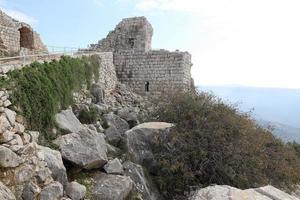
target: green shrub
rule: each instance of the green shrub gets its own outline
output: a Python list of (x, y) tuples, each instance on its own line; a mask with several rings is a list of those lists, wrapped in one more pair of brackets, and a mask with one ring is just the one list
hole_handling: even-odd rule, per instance
[(153, 115), (157, 120), (169, 122), (176, 124), (176, 128), (168, 135), (167, 140), (159, 139), (153, 149), (158, 162), (156, 167), (149, 170), (151, 176), (167, 199), (172, 199), (177, 195), (181, 195), (192, 186), (207, 186), (211, 184), (224, 184), (234, 186), (242, 189), (261, 186), (271, 184), (280, 188), (287, 189), (295, 184), (300, 182), (300, 158), (292, 147), (283, 143), (282, 141), (276, 138), (269, 132), (261, 128), (250, 118), (249, 114), (240, 113), (234, 106), (227, 105), (212, 95), (202, 93), (198, 94), (184, 93), (173, 94), (162, 97), (163, 101), (158, 104), (158, 108)]
[(91, 124), (96, 123), (98, 117), (98, 113), (96, 109), (92, 107), (88, 109), (84, 109), (80, 111), (78, 118), (79, 119), (81, 123), (87, 124)]
[(8, 79), (4, 81), (0, 81), (0, 86), (6, 83), (5, 87), (10, 89), (13, 91), (12, 100), (14, 104), (25, 118), (27, 125), (27, 129), (36, 130), (44, 133), (45, 141), (51, 140), (51, 136), (47, 136), (47, 132), (54, 126), (54, 115), (60, 111), (60, 110), (68, 108), (73, 102), (73, 92), (77, 91), (91, 84), (92, 80), (99, 78), (99, 68), (97, 59), (88, 57), (74, 58), (64, 56), (58, 61), (54, 60), (50, 62), (41, 63), (35, 62), (30, 65), (25, 67), (20, 70), (16, 70), (8, 74)]

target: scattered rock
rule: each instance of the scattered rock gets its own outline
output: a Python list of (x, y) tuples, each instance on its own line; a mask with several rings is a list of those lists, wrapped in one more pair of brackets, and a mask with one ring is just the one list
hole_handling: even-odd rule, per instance
[(98, 84), (92, 84), (91, 87), (90, 91), (92, 95), (96, 98), (96, 103), (100, 102), (101, 104), (104, 101), (105, 95), (104, 89)]
[(56, 181), (60, 182), (62, 185), (66, 186), (68, 181), (67, 176), (66, 169), (63, 163), (62, 158), (62, 157), (59, 151), (54, 150), (47, 147), (42, 146), (38, 146), (38, 152), (42, 154), (43, 154), (45, 162), (47, 163), (47, 167), (51, 170), (53, 179)]
[(66, 110), (62, 111), (61, 112), (55, 115), (55, 119), (58, 126), (60, 128), (68, 132), (69, 133), (77, 133), (84, 129), (84, 127), (76, 117), (71, 109)]
[(188, 199), (191, 200), (246, 200), (250, 199), (257, 200), (298, 200), (298, 198), (292, 196), (278, 189), (271, 186), (261, 187), (263, 188), (252, 189), (242, 190), (232, 187), (224, 185), (223, 186), (215, 185), (216, 186), (211, 186), (198, 190), (193, 196)]
[(116, 175), (109, 175), (101, 173), (102, 174), (97, 174), (95, 178), (95, 184), (92, 188), (92, 199), (97, 200), (125, 200), (133, 188), (133, 182), (129, 177)]
[(86, 187), (78, 183), (73, 181), (74, 182), (69, 183), (66, 188), (66, 195), (72, 199), (73, 200), (80, 200), (84, 199), (86, 192)]
[(109, 109), (110, 108), (106, 105), (101, 103), (96, 103), (98, 104), (94, 104), (93, 106), (97, 111), (99, 115), (100, 113), (100, 115), (108, 113)]
[(14, 170), (15, 178), (16, 183), (20, 184), (28, 181), (33, 177), (33, 174), (34, 172), (31, 166), (27, 164), (21, 166), (15, 169), (17, 170)]
[(12, 127), (13, 126), (14, 126), (16, 118), (16, 112), (9, 109), (5, 108), (4, 113), (5, 113), (7, 118), (9, 121)]
[(119, 110), (118, 111), (118, 117), (119, 115), (122, 119), (126, 120), (130, 127), (131, 128), (132, 128), (140, 123), (139, 122), (137, 115), (138, 117), (138, 112), (139, 112), (138, 110), (131, 107), (130, 108), (126, 107), (128, 108), (123, 108)]
[(105, 125), (109, 127), (105, 130), (106, 139), (109, 143), (117, 147), (122, 147), (124, 142), (123, 136), (126, 131), (129, 130), (129, 126), (127, 122), (116, 115), (112, 113), (110, 113), (104, 115), (105, 123), (106, 123)]
[(85, 169), (92, 169), (99, 168), (103, 166), (107, 163), (107, 148), (106, 143), (102, 135), (102, 134), (97, 133), (86, 129), (77, 133), (68, 134), (60, 137), (53, 142), (58, 145), (62, 153), (62, 157), (66, 160), (76, 165)]
[(139, 165), (131, 162), (129, 161), (127, 161), (123, 163), (123, 164), (125, 171), (125, 175), (128, 176), (133, 180), (135, 187), (137, 191), (141, 196), (143, 200), (153, 200), (162, 199), (156, 187), (147, 180), (144, 174), (144, 172), (142, 166)]
[(16, 200), (15, 196), (13, 194), (10, 190), (11, 189), (7, 188), (0, 180), (0, 200)]
[(54, 182), (48, 185), (44, 188), (42, 190), (39, 196), (39, 200), (60, 200), (60, 199), (63, 195), (63, 186), (58, 182)]
[(152, 152), (152, 146), (156, 136), (161, 135), (163, 136), (167, 134), (174, 125), (169, 123), (159, 122), (150, 122), (148, 123), (144, 123), (137, 126), (133, 128), (125, 133), (126, 139), (126, 144), (128, 151), (133, 157), (133, 158), (137, 163), (149, 166), (154, 166), (155, 162), (154, 156)]
[(5, 167), (3, 168), (12, 167), (18, 167), (21, 162), (21, 160), (14, 152), (7, 148), (2, 146), (0, 146), (0, 167)]
[(129, 126), (127, 122), (126, 121), (122, 119), (118, 116), (112, 113), (108, 113), (110, 114), (106, 114), (103, 116), (106, 124), (107, 124), (108, 127), (112, 127), (112, 126), (116, 128), (120, 133), (125, 133), (128, 129), (129, 131)]
[(11, 129), (10, 123), (4, 114), (0, 115), (0, 134), (5, 132), (6, 131)]
[(104, 171), (105, 169), (106, 173), (111, 174), (121, 175), (124, 174), (123, 166), (122, 165), (119, 159), (117, 158), (114, 159), (109, 161), (108, 162), (104, 167)]
[(28, 133), (31, 137), (31, 142), (33, 142), (38, 143), (39, 133), (40, 132), (34, 131), (28, 131)]
[(6, 143), (12, 140), (13, 140), (14, 133), (10, 131), (6, 130), (8, 131), (3, 132), (5, 133), (0, 134), (0, 143)]
[(23, 200), (31, 200), (36, 199), (38, 195), (41, 191), (40, 187), (34, 183), (32, 182), (28, 182), (30, 183), (26, 184), (23, 190), (22, 197)]

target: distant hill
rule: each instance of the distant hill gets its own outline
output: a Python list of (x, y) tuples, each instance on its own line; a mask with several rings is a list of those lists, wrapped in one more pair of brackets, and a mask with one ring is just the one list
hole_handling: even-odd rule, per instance
[(269, 123), (275, 127), (273, 133), (286, 140), (295, 140), (300, 142), (300, 89), (292, 89), (270, 88), (247, 87), (239, 86), (199, 86), (199, 91), (211, 92), (223, 99), (225, 101), (229, 103), (237, 104), (241, 111), (247, 112), (253, 109), (253, 116), (262, 126), (267, 127)]
[(295, 141), (299, 143), (300, 143), (300, 128), (298, 128), (283, 124), (274, 122), (270, 122), (262, 120), (258, 121), (258, 122), (262, 127), (267, 128), (272, 128), (273, 130), (272, 132), (279, 137), (286, 141)]

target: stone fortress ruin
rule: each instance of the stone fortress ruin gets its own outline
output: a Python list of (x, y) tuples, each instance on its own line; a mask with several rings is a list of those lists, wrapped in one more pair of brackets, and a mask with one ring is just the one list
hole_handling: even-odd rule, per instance
[(191, 76), (191, 69), (192, 65), (191, 60), (191, 55), (187, 52), (182, 52), (178, 51), (172, 52), (165, 50), (152, 50), (151, 48), (153, 32), (153, 29), (151, 25), (145, 17), (135, 17), (133, 18), (125, 18), (116, 26), (115, 30), (111, 31), (106, 38), (101, 40), (96, 44), (91, 44), (90, 49), (102, 52), (113, 52), (113, 62), (115, 66), (117, 75), (119, 81), (127, 85), (139, 94), (144, 94), (148, 93), (153, 94), (158, 94), (166, 91), (177, 90), (185, 90), (190, 88), (193, 83)]
[(38, 53), (47, 52), (46, 48), (42, 42), (38, 34), (27, 24), (16, 20), (12, 18), (0, 10), (0, 57), (7, 56), (14, 56), (27, 54), (34, 54)]
[[(115, 30), (109, 32), (106, 38), (102, 39), (96, 44), (91, 44), (88, 49), (92, 54), (96, 54), (101, 58), (102, 62), (100, 73), (100, 77), (102, 77), (103, 86), (110, 89), (119, 81), (129, 87), (138, 94), (160, 94), (166, 91), (183, 90), (189, 90), (193, 84), (191, 76), (191, 55), (187, 52), (182, 52), (178, 51), (172, 52), (165, 50), (154, 50), (151, 48), (152, 42), (153, 30), (152, 26), (145, 17), (124, 18), (116, 27)], [(42, 42), (38, 34), (27, 24), (16, 20), (10, 17), (0, 10), (0, 56), (4, 57), (35, 54), (41, 58), (40, 54), (47, 52), (47, 48)], [(0, 66), (0, 76), (8, 72), (19, 68), (20, 63), (15, 63), (11, 65), (6, 63)], [(87, 52), (82, 50), (72, 56), (79, 56)], [(62, 55), (52, 55), (51, 59), (57, 59)], [(33, 61), (34, 57), (21, 66), (28, 64)]]

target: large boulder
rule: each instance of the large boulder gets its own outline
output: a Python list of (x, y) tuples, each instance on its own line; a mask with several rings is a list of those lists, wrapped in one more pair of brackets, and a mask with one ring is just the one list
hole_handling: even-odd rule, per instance
[(125, 133), (128, 129), (129, 131), (129, 126), (127, 122), (123, 119), (116, 115), (112, 113), (108, 113), (110, 114), (106, 114), (103, 116), (107, 126), (110, 127), (114, 126), (120, 133)]
[(63, 163), (62, 158), (62, 157), (59, 151), (54, 150), (47, 147), (42, 146), (38, 146), (38, 153), (42, 155), (40, 156), (43, 156), (45, 161), (47, 164), (47, 166), (51, 171), (52, 178), (56, 181), (60, 182), (62, 185), (66, 186), (66, 185), (68, 181), (67, 176), (66, 169)]
[(299, 200), (299, 199), (288, 194), (274, 187), (270, 186), (263, 187), (254, 189), (241, 190), (236, 188), (224, 185), (223, 186), (215, 185), (216, 186), (211, 186), (198, 190), (194, 195), (189, 198), (189, 200)]
[(15, 167), (19, 166), (21, 162), (21, 158), (11, 150), (10, 149), (3, 146), (0, 146), (0, 167), (9, 168)]
[(73, 200), (80, 200), (84, 199), (84, 198), (86, 194), (86, 187), (74, 181), (70, 183), (69, 183), (66, 188), (66, 195)]
[(7, 188), (0, 180), (0, 200), (16, 200), (15, 196), (13, 194), (10, 190), (11, 189)]
[(31, 200), (36, 199), (36, 198), (41, 191), (40, 187), (34, 183), (32, 182), (30, 182), (26, 184), (23, 190), (22, 195), (23, 196), (21, 196), (23, 200)]
[(84, 127), (81, 123), (76, 117), (73, 112), (72, 109), (68, 109), (63, 111), (55, 115), (55, 120), (59, 128), (60, 128), (65, 131), (69, 133), (77, 133), (84, 129)]
[(61, 151), (63, 159), (64, 159), (82, 168), (87, 169), (91, 169), (100, 168), (107, 163), (107, 146), (102, 134), (85, 129), (77, 133), (73, 133), (61, 136), (53, 142), (58, 145)]
[(93, 200), (125, 200), (128, 195), (129, 195), (133, 188), (133, 182), (129, 177), (125, 176), (113, 175), (109, 175), (101, 173), (99, 173), (94, 177), (95, 183), (92, 188), (92, 192), (91, 190)]
[(41, 193), (39, 195), (39, 200), (60, 200), (63, 196), (63, 186), (58, 182), (53, 182), (42, 189)]
[(123, 164), (125, 172), (125, 175), (130, 177), (133, 181), (135, 186), (136, 191), (140, 194), (143, 200), (155, 200), (162, 199), (162, 197), (160, 196), (158, 191), (156, 187), (150, 182), (146, 179), (142, 166), (139, 165), (131, 162), (129, 161), (127, 161), (123, 163)]
[(153, 145), (155, 139), (158, 135), (165, 136), (169, 133), (171, 129), (174, 125), (169, 123), (161, 122), (147, 122), (149, 123), (144, 123), (137, 126), (133, 128), (125, 133), (126, 143), (126, 147), (128, 151), (133, 157), (133, 158), (137, 163), (142, 164), (149, 167), (154, 166), (155, 162), (154, 156), (152, 152)]
[(119, 159), (117, 158), (114, 159), (109, 161), (108, 162), (104, 167), (105, 172), (109, 174), (111, 174), (122, 175), (124, 172), (123, 167)]
[(103, 116), (106, 124), (105, 124), (108, 128), (105, 130), (106, 140), (111, 144), (118, 147), (123, 147), (124, 141), (123, 137), (125, 132), (128, 130), (129, 130), (129, 126), (127, 122), (123, 119), (122, 119), (118, 116), (112, 113), (108, 113), (110, 114), (106, 114)]
[(138, 108), (132, 107), (124, 107), (126, 108), (121, 108), (123, 109), (118, 110), (118, 117), (119, 115), (122, 119), (126, 120), (130, 127), (131, 128), (132, 128), (137, 125), (139, 124), (138, 116), (139, 110)]

